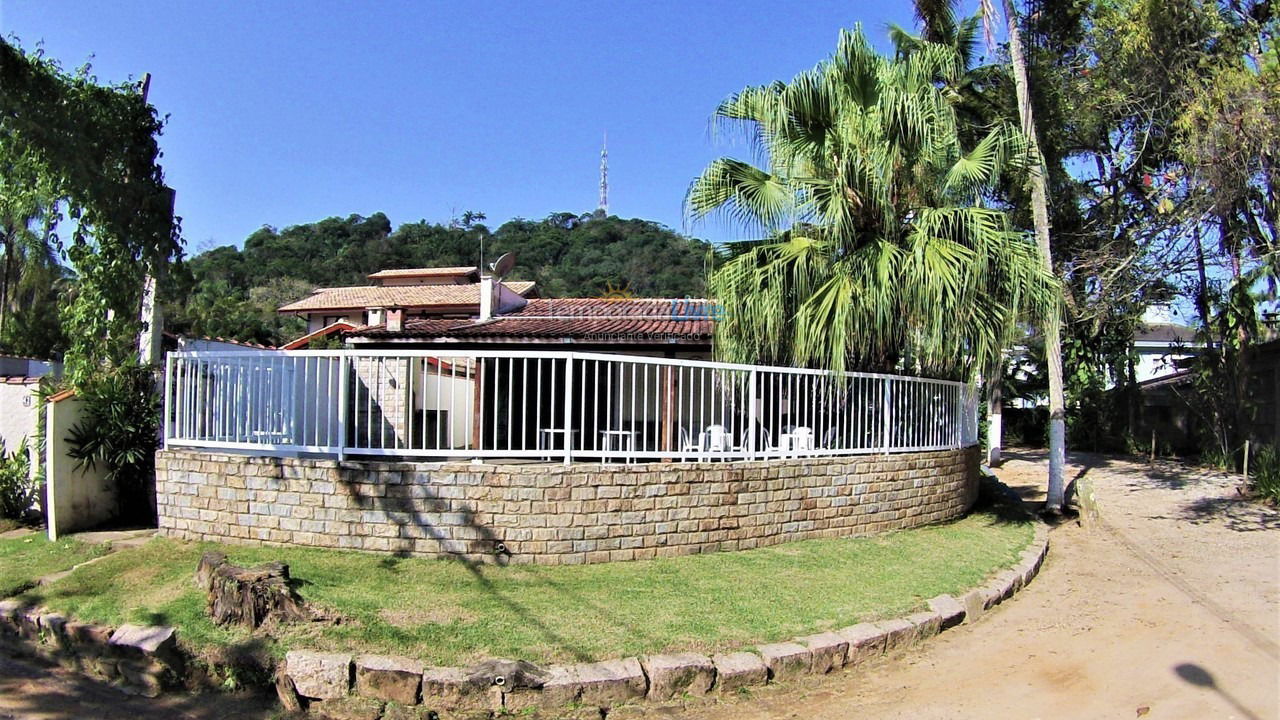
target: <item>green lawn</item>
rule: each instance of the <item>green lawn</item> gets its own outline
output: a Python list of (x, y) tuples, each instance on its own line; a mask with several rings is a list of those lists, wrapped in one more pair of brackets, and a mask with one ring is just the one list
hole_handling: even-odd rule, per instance
[(69, 569), (75, 565), (107, 552), (105, 546), (85, 544), (69, 538), (50, 543), (43, 532), (34, 531), (28, 535), (0, 540), (0, 598), (8, 597), (33, 585), (38, 578), (56, 572)]
[(287, 561), (305, 599), (344, 618), (341, 623), (307, 623), (276, 632), (275, 654), (287, 647), (352, 650), (413, 656), (434, 664), (454, 665), (494, 656), (536, 661), (583, 661), (678, 649), (712, 650), (748, 646), (912, 611), (933, 595), (963, 591), (981, 583), (989, 573), (1012, 564), (1033, 536), (1031, 526), (980, 512), (950, 524), (872, 538), (802, 541), (760, 550), (591, 566), (541, 567), (471, 567), (452, 561), (405, 559), (331, 550), (202, 545), (157, 539), (138, 549), (122, 550), (55, 583), (31, 591), (30, 598), (82, 619), (109, 623), (144, 622), (178, 624), (183, 639), (196, 650), (248, 640), (246, 632), (217, 629), (205, 618), (202, 593), (193, 587), (192, 575), (201, 551), (217, 548), (227, 553), (231, 562), (244, 565), (271, 560)]

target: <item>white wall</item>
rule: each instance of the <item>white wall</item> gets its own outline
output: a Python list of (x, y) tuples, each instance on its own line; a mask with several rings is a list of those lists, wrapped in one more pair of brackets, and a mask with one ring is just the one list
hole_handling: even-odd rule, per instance
[(64, 396), (60, 399), (49, 402), (46, 406), (46, 518), (49, 539), (54, 540), (66, 533), (94, 527), (114, 517), (117, 511), (116, 489), (108, 485), (104, 478), (105, 470), (101, 465), (92, 470), (86, 467), (77, 468), (77, 461), (70, 457), (67, 437), (71, 429), (80, 422), (83, 402), (73, 396)]
[(35, 442), (37, 419), (37, 404), (36, 391), (39, 386), (36, 382), (25, 384), (16, 384), (0, 383), (0, 441), (3, 441), (6, 453), (11, 453), (16, 450), (25, 437), (29, 444)]

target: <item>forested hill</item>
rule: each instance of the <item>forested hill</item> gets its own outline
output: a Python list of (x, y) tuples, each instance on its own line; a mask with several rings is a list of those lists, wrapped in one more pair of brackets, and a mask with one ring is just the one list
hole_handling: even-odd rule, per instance
[(637, 296), (702, 296), (711, 245), (681, 235), (655, 222), (559, 212), (541, 220), (514, 219), (493, 231), (478, 222), (484, 216), (467, 212), (463, 220), (444, 225), (422, 221), (394, 227), (382, 212), (365, 217), (332, 218), (278, 230), (266, 226), (246, 238), (243, 248), (220, 247), (191, 258), (168, 294), (166, 325), (174, 331), (276, 344), (300, 334), (301, 322), (276, 316), (274, 308), (306, 295), (313, 287), (367, 284), (367, 274), (386, 268), (480, 265), (481, 243), (486, 264), (505, 252), (515, 253), (516, 265), (509, 279), (536, 281), (544, 297), (588, 297), (601, 295), (612, 289), (623, 289)]

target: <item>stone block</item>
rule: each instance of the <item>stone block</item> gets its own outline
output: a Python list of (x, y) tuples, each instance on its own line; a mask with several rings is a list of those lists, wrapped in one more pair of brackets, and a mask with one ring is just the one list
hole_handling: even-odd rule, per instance
[(832, 632), (828, 632), (797, 638), (796, 642), (804, 646), (810, 651), (812, 658), (810, 672), (814, 674), (824, 674), (843, 667), (846, 661), (849, 643), (846, 639)]
[(920, 643), (936, 635), (941, 631), (942, 623), (942, 615), (934, 611), (930, 610), (914, 613), (903, 618), (903, 619), (915, 626), (910, 638), (910, 643)]
[(959, 600), (965, 609), (965, 623), (971, 623), (976, 622), (985, 612), (988, 606), (986, 604), (986, 594), (982, 588), (976, 588), (964, 594)]
[(631, 699), (644, 697), (647, 691), (647, 681), (639, 660), (635, 658), (621, 659), (573, 666), (576, 676), (581, 688), (578, 699), (582, 704), (606, 707)]
[(328, 700), (345, 697), (350, 687), (352, 657), (346, 654), (322, 653), (307, 651), (289, 651), (286, 655), (286, 672), (300, 695), (313, 699)]
[(768, 679), (768, 669), (762, 658), (755, 654), (743, 651), (739, 652), (712, 655), (711, 659), (716, 671), (716, 680), (713, 687), (715, 692), (725, 694), (746, 687), (765, 684)]
[(894, 618), (873, 623), (876, 627), (884, 632), (885, 638), (885, 651), (887, 652), (911, 643), (915, 628), (913, 624), (901, 618)]
[(762, 645), (757, 648), (769, 672), (770, 682), (809, 673), (812, 666), (812, 654), (807, 647), (793, 642), (785, 642)]
[(423, 705), (435, 709), (484, 709), (489, 707), (488, 688), (469, 679), (467, 671), (461, 668), (451, 667), (428, 667), (423, 670), (421, 677), (421, 696)]
[(649, 683), (647, 699), (661, 701), (672, 699), (686, 693), (700, 697), (709, 691), (715, 680), (715, 667), (710, 658), (704, 655), (693, 653), (646, 656), (641, 662)]
[(930, 599), (927, 604), (930, 610), (938, 614), (941, 619), (940, 630), (945, 630), (960, 624), (965, 620), (965, 606), (953, 596), (943, 594)]
[(846, 665), (858, 665), (871, 658), (878, 657), (886, 651), (886, 631), (872, 623), (861, 623), (834, 631), (837, 635), (848, 642), (848, 647), (846, 657)]
[(182, 659), (177, 646), (176, 628), (166, 626), (143, 626), (126, 624), (117, 629), (110, 635), (109, 644), (113, 650), (126, 657), (139, 657), (155, 658), (174, 668), (181, 667)]
[(424, 669), (422, 663), (404, 658), (373, 655), (361, 655), (354, 660), (356, 693), (360, 696), (389, 701), (404, 705), (416, 705), (419, 701), (419, 695)]
[(307, 717), (322, 720), (379, 720), (383, 710), (384, 705), (382, 701), (358, 697), (342, 697), (314, 701), (309, 704)]

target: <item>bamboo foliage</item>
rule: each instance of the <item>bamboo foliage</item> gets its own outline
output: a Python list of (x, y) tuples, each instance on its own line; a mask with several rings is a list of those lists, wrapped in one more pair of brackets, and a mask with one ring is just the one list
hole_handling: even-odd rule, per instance
[(1039, 317), (1056, 305), (1057, 283), (1039, 264), (1035, 247), (1023, 234), (1013, 231), (1004, 212), (984, 205), (1002, 174), (1022, 169), (1029, 149), (1019, 129), (997, 122), (969, 149), (960, 144), (954, 94), (945, 89), (965, 73), (964, 62), (952, 47), (920, 41), (907, 53), (889, 59), (874, 52), (859, 28), (842, 33), (834, 55), (789, 82), (747, 88), (722, 102), (713, 116), (717, 127), (739, 134), (752, 145), (757, 164), (727, 157), (714, 160), (691, 185), (686, 196), (686, 211), (695, 220), (721, 214), (757, 240), (732, 244), (729, 260), (711, 277), (710, 290), (723, 308), (717, 327), (717, 352), (727, 360), (783, 362), (841, 370), (854, 367), (909, 370), (956, 376), (993, 362), (1016, 322)]

